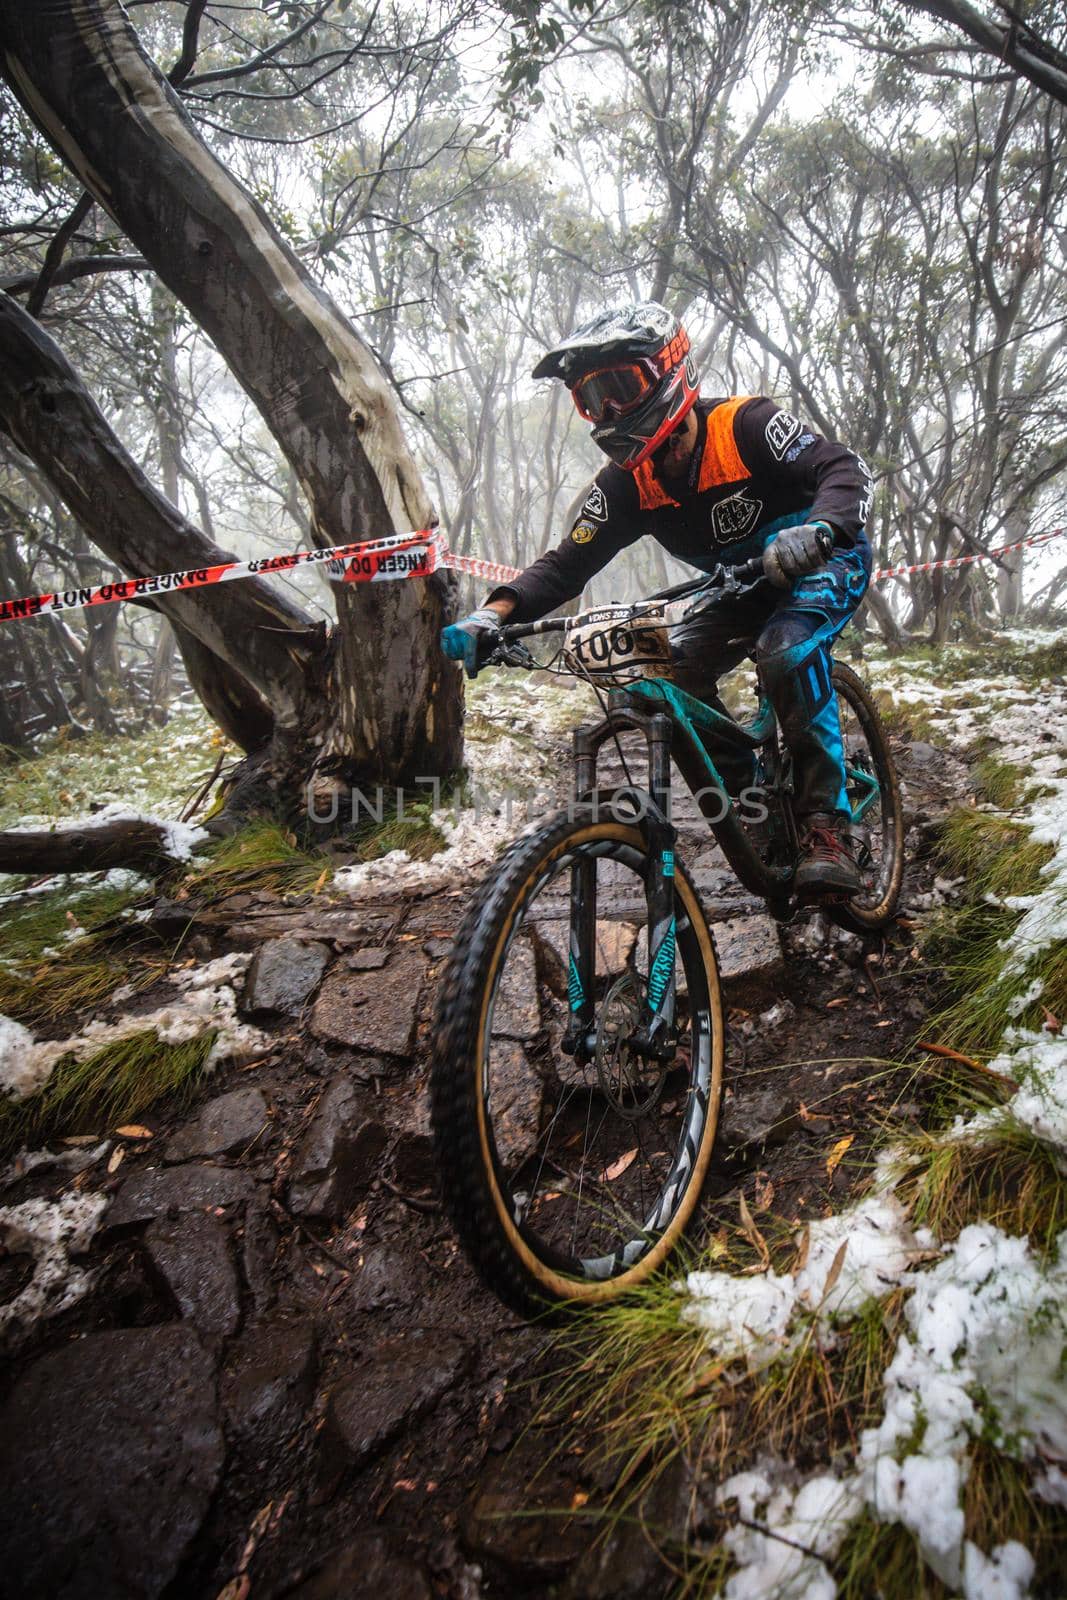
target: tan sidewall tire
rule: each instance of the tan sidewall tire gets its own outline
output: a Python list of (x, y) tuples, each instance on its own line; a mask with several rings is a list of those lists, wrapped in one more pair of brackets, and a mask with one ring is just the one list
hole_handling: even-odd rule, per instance
[(521, 1236), (498, 1185), (490, 1148), (481, 1083), (487, 1015), (499, 962), (516, 920), (526, 905), (530, 889), (547, 864), (581, 845), (611, 837), (644, 853), (645, 847), (640, 832), (617, 823), (595, 823), (582, 828), (541, 857), (532, 870), (526, 886), (515, 899), (494, 947), (482, 1000), (473, 1065), (480, 1148), (496, 1216), (509, 1248), (547, 1298), (590, 1305), (614, 1299), (636, 1286), (662, 1266), (682, 1236), (698, 1203), (709, 1166), (717, 1126), (723, 1074), (724, 1028), (718, 969), (710, 932), (694, 888), (682, 871), (675, 874), (679, 897), (699, 942), (707, 978), (712, 1054), (707, 1113), (690, 1180), (680, 1206), (656, 1246), (626, 1272), (609, 1280), (592, 1282), (560, 1274), (540, 1261)]

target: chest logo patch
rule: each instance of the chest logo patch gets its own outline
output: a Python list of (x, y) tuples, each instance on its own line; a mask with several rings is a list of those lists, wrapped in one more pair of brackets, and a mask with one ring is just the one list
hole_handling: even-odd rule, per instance
[(778, 411), (772, 416), (765, 429), (766, 442), (775, 460), (781, 461), (787, 448), (801, 431), (801, 422), (787, 411)]
[(594, 524), (583, 519), (576, 524), (572, 530), (571, 535), (572, 542), (583, 544), (589, 542), (595, 537), (598, 530)]
[(715, 540), (722, 544), (733, 543), (743, 538), (756, 526), (763, 508), (762, 501), (750, 499), (746, 491), (742, 490), (718, 502), (712, 510), (712, 530)]
[(594, 484), (591, 488), (587, 497), (582, 507), (581, 514), (583, 518), (589, 517), (601, 522), (606, 521), (608, 513), (605, 495), (600, 485)]

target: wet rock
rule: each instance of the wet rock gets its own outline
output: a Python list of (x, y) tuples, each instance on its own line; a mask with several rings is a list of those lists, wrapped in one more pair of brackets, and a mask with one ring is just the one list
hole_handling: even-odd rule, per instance
[(382, 948), (366, 948), (353, 951), (345, 960), (345, 964), (351, 971), (370, 971), (379, 970), (385, 966), (389, 958), (389, 950)]
[(172, 1581), (204, 1519), (221, 1474), (225, 1447), (217, 1419), (214, 1364), (191, 1330), (178, 1324), (92, 1334), (43, 1356), (15, 1386), (0, 1423), (0, 1474), (4, 1482), (5, 1561), (4, 1593), (13, 1600), (49, 1595), (50, 1600), (99, 1600), (159, 1596)]
[(662, 1591), (669, 1570), (657, 1551), (657, 1543), (677, 1545), (686, 1526), (691, 1478), (683, 1460), (676, 1458), (655, 1480), (625, 1516), (607, 1520), (604, 1536), (587, 1542), (582, 1555), (561, 1592), (560, 1600), (641, 1600)]
[(302, 941), (292, 937), (283, 937), (268, 942), (260, 948), (249, 967), (241, 1010), (247, 1014), (276, 1013), (297, 1016), (317, 987), (331, 958), (330, 949), (323, 943)]
[(536, 1037), (541, 1025), (533, 944), (528, 937), (521, 936), (512, 943), (495, 996), (492, 1019), (492, 1033), (494, 1037), (505, 1037), (528, 1041)]
[(387, 1339), (374, 1348), (353, 1377), (341, 1383), (330, 1396), (324, 1433), (324, 1462), (327, 1472), (361, 1465), (371, 1459), (405, 1427), (430, 1410), (458, 1378), (466, 1365), (468, 1352), (463, 1341), (432, 1329), (418, 1329), (404, 1338)]
[(742, 1090), (724, 1103), (719, 1126), (719, 1137), (733, 1163), (743, 1165), (748, 1161), (757, 1159), (764, 1150), (784, 1143), (801, 1128), (795, 1092), (786, 1089), (770, 1088), (756, 1092)]
[(398, 1056), (409, 1056), (414, 1039), (419, 998), (425, 971), (424, 956), (410, 950), (395, 954), (381, 971), (362, 973), (337, 969), (325, 981), (312, 1011), (310, 1029), (317, 1038), (352, 1048)]
[(614, 976), (623, 972), (634, 950), (639, 931), (638, 925), (626, 922), (618, 922), (601, 919), (595, 924), (596, 972), (602, 976)]
[(722, 983), (735, 1003), (752, 1003), (767, 999), (773, 1000), (784, 974), (783, 954), (778, 924), (766, 914), (734, 918), (714, 925), (713, 932)]
[(175, 1220), (156, 1219), (145, 1234), (145, 1247), (155, 1270), (165, 1282), (183, 1318), (191, 1321), (206, 1342), (233, 1335), (240, 1323), (240, 1300), (238, 1280), (230, 1248), (227, 1228), (213, 1216), (198, 1211)]
[(438, 937), (427, 940), (422, 947), (427, 956), (435, 963), (448, 957), (452, 952), (454, 941), (450, 938)]
[(345, 1216), (375, 1177), (389, 1136), (386, 1129), (373, 1117), (368, 1115), (366, 1107), (372, 1103), (348, 1077), (338, 1077), (329, 1085), (295, 1154), (290, 1178), (289, 1207), (295, 1214), (339, 1220)]
[(938, 759), (940, 753), (934, 746), (924, 741), (913, 741), (907, 748), (907, 756), (911, 763), (917, 766), (926, 766)]
[(592, 1539), (589, 1525), (580, 1518), (570, 1520), (559, 1513), (572, 1502), (575, 1485), (571, 1478), (545, 1468), (548, 1453), (542, 1441), (526, 1440), (503, 1456), (491, 1457), (460, 1525), (465, 1548), (478, 1559), (499, 1563), (526, 1584), (537, 1581), (540, 1585), (560, 1581)]
[(389, 1243), (368, 1246), (354, 1261), (351, 1287), (345, 1302), (346, 1307), (358, 1312), (383, 1309), (387, 1306), (411, 1305), (424, 1292), (424, 1270), (420, 1261), (417, 1272), (410, 1259), (410, 1252)]
[(248, 1174), (239, 1169), (220, 1167), (206, 1163), (189, 1164), (165, 1168), (145, 1168), (134, 1174), (122, 1185), (107, 1214), (104, 1225), (107, 1230), (149, 1222), (158, 1217), (246, 1203), (253, 1199), (257, 1188)]
[(381, 1535), (364, 1535), (330, 1554), (316, 1572), (297, 1587), (286, 1591), (287, 1600), (337, 1600), (341, 1595), (346, 1600), (414, 1600), (432, 1600), (433, 1591), (426, 1576), (418, 1566), (401, 1554)]
[(183, 934), (195, 918), (188, 902), (180, 902), (161, 897), (152, 907), (147, 920), (150, 928), (167, 937)]
[(244, 1228), (239, 1237), (241, 1266), (246, 1286), (251, 1299), (254, 1316), (261, 1317), (270, 1307), (275, 1297), (275, 1284), (272, 1269), (278, 1242), (277, 1232), (267, 1212), (257, 1207), (249, 1207), (246, 1212)]
[(268, 1119), (268, 1106), (263, 1094), (256, 1088), (241, 1088), (222, 1095), (207, 1103), (193, 1120), (178, 1130), (167, 1142), (165, 1154), (168, 1161), (179, 1162), (202, 1156), (236, 1155), (252, 1145), (262, 1133)]
[(493, 1037), (490, 1059), (490, 1087), (493, 1105), (493, 1134), (499, 1155), (506, 1165), (517, 1164), (536, 1145), (544, 1093), (542, 1078), (528, 1061), (522, 1044), (515, 1041)]
[(222, 1382), (222, 1399), (229, 1432), (246, 1446), (255, 1443), (266, 1452), (281, 1445), (300, 1426), (312, 1402), (317, 1371), (316, 1331), (309, 1323), (286, 1326), (261, 1328), (244, 1335)]

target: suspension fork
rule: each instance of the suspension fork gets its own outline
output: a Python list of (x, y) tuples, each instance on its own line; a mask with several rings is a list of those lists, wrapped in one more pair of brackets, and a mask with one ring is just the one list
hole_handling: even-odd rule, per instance
[[(649, 973), (640, 1021), (631, 1042), (638, 1052), (667, 1057), (673, 1049), (675, 993), (674, 829), (671, 820), (671, 719), (660, 712), (647, 717), (639, 714), (632, 720), (645, 734), (648, 750), (648, 791), (633, 793), (649, 846), (645, 876)], [(593, 994), (596, 965), (596, 862), (579, 856), (571, 868), (568, 980), (569, 1020), (561, 1045), (563, 1051), (582, 1061), (592, 1055), (595, 1017)], [(575, 730), (575, 794), (581, 799), (595, 793), (597, 752), (604, 739), (604, 727)]]

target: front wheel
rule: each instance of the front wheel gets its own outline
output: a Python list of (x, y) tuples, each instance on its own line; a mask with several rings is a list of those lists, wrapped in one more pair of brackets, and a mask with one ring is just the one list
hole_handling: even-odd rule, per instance
[[(645, 887), (649, 856), (640, 827), (582, 806), (555, 817), (516, 842), (493, 867), (464, 918), (438, 993), (431, 1074), (433, 1128), (446, 1205), (466, 1251), (489, 1287), (524, 1315), (561, 1303), (586, 1306), (614, 1299), (643, 1281), (666, 1261), (694, 1213), (710, 1160), (722, 1089), (724, 1019), (714, 946), (696, 892), (680, 863), (674, 874), (676, 1015), (672, 1050), (661, 1060), (630, 1049), (648, 984)], [(571, 884), (575, 871), (595, 878), (595, 971), (586, 975), (594, 1010), (585, 1050), (571, 1056), (560, 1049), (582, 981), (569, 957)]]
[(871, 696), (858, 675), (844, 664), (836, 661), (831, 672), (839, 709), (846, 774), (846, 791), (852, 815), (855, 850), (864, 880), (863, 890), (844, 905), (829, 907), (831, 916), (843, 927), (859, 933), (879, 930), (887, 924), (895, 911), (904, 869), (903, 823), (899, 784), (884, 726)]

